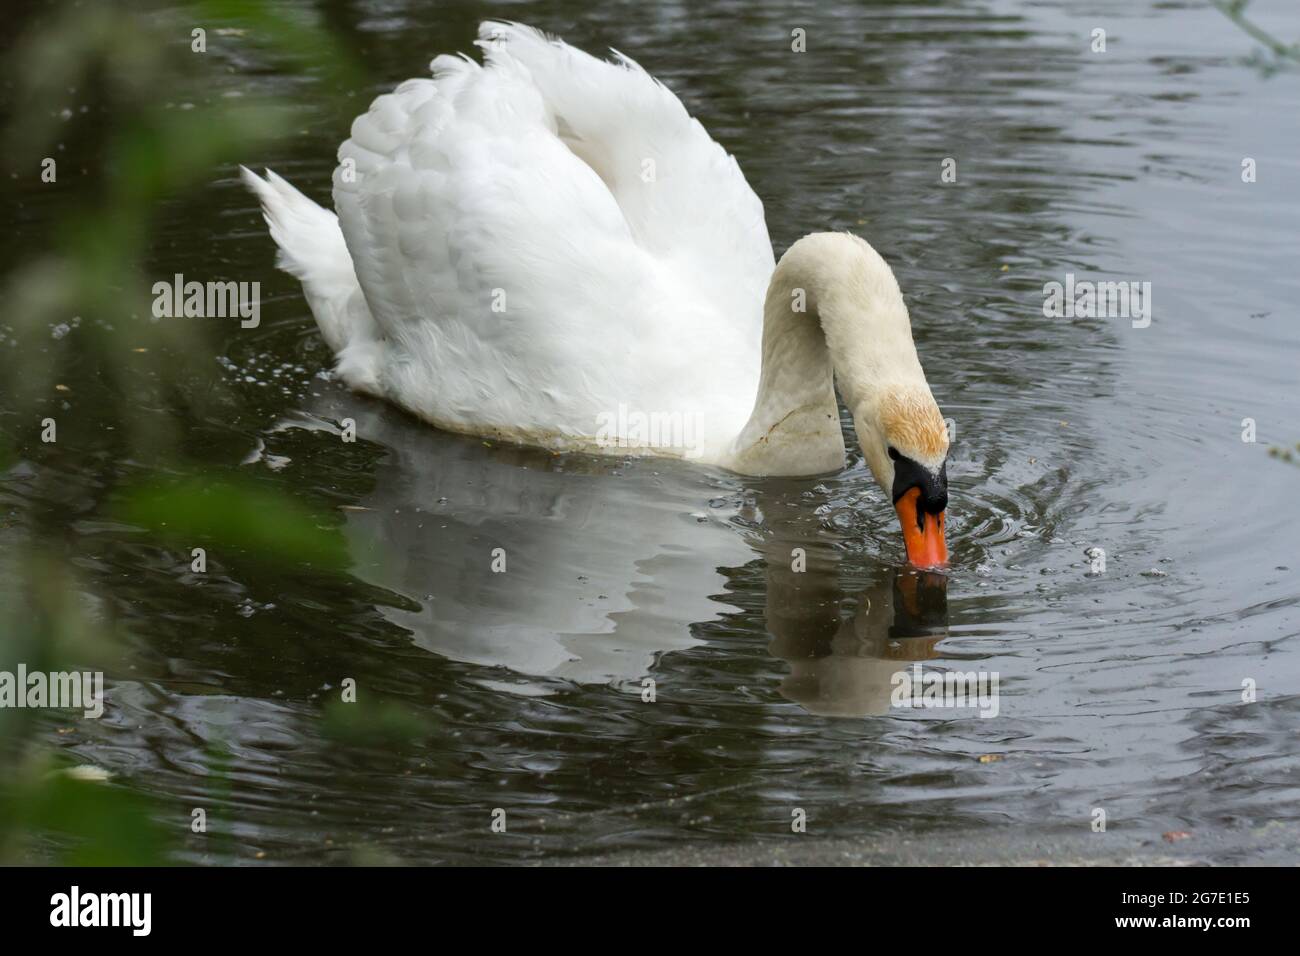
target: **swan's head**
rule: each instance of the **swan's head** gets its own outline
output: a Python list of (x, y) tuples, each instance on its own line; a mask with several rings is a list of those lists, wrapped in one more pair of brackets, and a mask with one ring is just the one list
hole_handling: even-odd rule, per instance
[[(890, 265), (863, 239), (849, 233), (813, 233), (795, 242), (781, 258), (770, 282), (765, 304), (763, 378), (754, 411), (739, 443), (745, 451), (762, 450), (756, 460), (740, 459), (740, 469), (756, 473), (813, 474), (839, 466), (844, 450), (832, 381), (852, 411), (859, 442), (874, 478), (891, 498), (900, 519), (909, 562), (921, 569), (942, 566), (948, 559), (943, 527), (947, 498), (948, 429), (928, 385), (913, 340), (909, 313)], [(809, 322), (807, 313), (817, 315), (818, 323)]]
[(948, 563), (944, 528), (948, 494), (946, 463), (949, 445), (948, 429), (928, 386), (911, 384), (880, 389), (858, 406), (854, 413), (855, 425), (866, 462), (879, 485), (890, 495), (900, 521), (909, 563), (919, 568), (934, 568)]

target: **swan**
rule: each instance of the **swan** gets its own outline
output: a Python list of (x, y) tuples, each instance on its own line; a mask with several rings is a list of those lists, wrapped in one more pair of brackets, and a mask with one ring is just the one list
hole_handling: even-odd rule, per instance
[(340, 148), (333, 178), (333, 214), (269, 170), (263, 178), (241, 166), (241, 178), (259, 199), (283, 269), (298, 278), (323, 338), (336, 355), (336, 375), (352, 390), (391, 402), (441, 429), (566, 451), (678, 457), (749, 475), (807, 476), (840, 470), (846, 456), (835, 386), (850, 410), (868, 469), (896, 506), (909, 562), (921, 568), (946, 564), (947, 430), (916, 353), (907, 307), (889, 265), (865, 240), (848, 233), (813, 233), (798, 240), (775, 263), (761, 203), (736, 163), (668, 89), (625, 55), (602, 61), (525, 25), (488, 21), (478, 31), (484, 62), (442, 54), (431, 61), (432, 78), (411, 79), (376, 99)]

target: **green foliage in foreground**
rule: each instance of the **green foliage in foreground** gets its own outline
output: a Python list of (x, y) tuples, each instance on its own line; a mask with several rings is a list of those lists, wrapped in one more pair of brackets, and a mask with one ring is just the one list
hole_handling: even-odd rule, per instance
[(1262, 51), (1255, 51), (1250, 61), (1265, 74), (1271, 74), (1300, 65), (1300, 42), (1288, 43), (1265, 30), (1246, 15), (1251, 0), (1211, 0), (1212, 5), (1221, 11), (1243, 31), (1262, 46)]
[(221, 546), (224, 550), (238, 552), (251, 561), (279, 568), (297, 564), (309, 565), (316, 570), (344, 571), (348, 563), (346, 545), (339, 532), (296, 501), (268, 487), (251, 482), (194, 478), (173, 482), (156, 482), (126, 490), (116, 511), (121, 520), (149, 530), (164, 539), (187, 549), (193, 546)]
[[(180, 435), (141, 413), (142, 397), (155, 409), (177, 391), (178, 371), (187, 360), (212, 361), (203, 330), (191, 323), (151, 323), (144, 266), (159, 205), (232, 170), (257, 145), (284, 135), (290, 104), (266, 95), (215, 96), (217, 61), (192, 51), (192, 29), (202, 25), (211, 45), (219, 36), (240, 37), (246, 51), (318, 80), (315, 98), (364, 87), (334, 38), (302, 11), (258, 0), (196, 0), (190, 4), (65, 3), (20, 29), (9, 55), (10, 121), (2, 136), (7, 157), (20, 177), (40, 177), (43, 157), (59, 157), (58, 190), (75, 190), (43, 237), (29, 236), (0, 281), (0, 334), (7, 328), (13, 340), (0, 353), (0, 380), (6, 384), (0, 439), (0, 482), (18, 465), (39, 473), (49, 457), (78, 462), (77, 435), (95, 430), (121, 436), (120, 457), (137, 462), (179, 462), (187, 478), (142, 480), (113, 493), (117, 517), (165, 540), (212, 545), (257, 561), (335, 571), (345, 568), (343, 540), (334, 524), (274, 487), (207, 474), (182, 460)], [(81, 768), (53, 743), (58, 713), (0, 708), (0, 863), (149, 865), (172, 861), (185, 825), (164, 831), (154, 799), (93, 768)], [(20, 504), (0, 521), (0, 670), (97, 670), (123, 646), (111, 625), (81, 609), (95, 598), (72, 573), (60, 542), (41, 540), (39, 520), (23, 513)], [(89, 367), (105, 402), (77, 415), (81, 430), (61, 428), (58, 447), (33, 442), (34, 423), (59, 406), (61, 383), (82, 381)], [(93, 124), (63, 109), (72, 90), (103, 109)], [(52, 342), (49, 328), (84, 316), (79, 335)], [(69, 185), (71, 167), (88, 173)], [(214, 767), (214, 787), (221, 788), (222, 767)]]

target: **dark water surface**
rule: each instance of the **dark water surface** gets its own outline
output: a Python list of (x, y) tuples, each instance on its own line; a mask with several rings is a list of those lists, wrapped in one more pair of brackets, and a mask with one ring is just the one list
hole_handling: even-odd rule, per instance
[[(801, 13), (783, 4), (524, 3), (501, 6), (372, 0), (319, 5), (376, 82), (356, 95), (357, 110), (442, 52), (470, 49), (477, 20), (492, 14), (532, 23), (592, 51), (617, 46), (671, 86), (740, 163), (763, 202), (777, 253), (809, 230), (854, 229), (890, 259), (907, 298), (929, 381), (957, 430), (950, 463), (952, 569), (946, 580), (904, 573), (894, 513), (853, 447), (843, 472), (816, 480), (752, 480), (683, 463), (562, 456), (439, 433), (320, 377), (330, 360), (294, 281), (272, 269), (273, 250), (251, 198), (225, 170), (200, 197), (162, 213), (155, 271), (263, 281), (262, 327), (231, 332), (192, 387), (222, 379), (245, 398), (245, 413), (183, 422), (189, 453), (245, 470), (341, 508), (353, 565), (346, 579), (237, 571), (217, 560), (200, 581), (183, 559), (104, 517), (106, 491), (133, 467), (92, 451), (58, 469), (22, 462), (0, 480), (0, 515), (41, 514), (37, 528), (70, 541), (80, 572), (135, 637), (112, 681), (106, 717), (50, 740), (158, 798), (167, 822), (185, 828), (196, 805), (228, 842), (188, 841), (186, 860), (504, 862), (676, 847), (790, 841), (793, 808), (807, 811), (810, 835), (885, 845), (905, 839), (1029, 840), (1089, 833), (1094, 808), (1104, 808), (1115, 853), (1162, 847), (1166, 831), (1191, 832), (1185, 853), (1218, 861), (1294, 859), (1258, 835), (1300, 818), (1296, 742), (1300, 703), (1299, 470), (1266, 454), (1299, 439), (1300, 74), (1265, 75), (1244, 60), (1254, 44), (1214, 9), (1195, 3), (1076, 3), (822, 4)], [(890, 707), (891, 674), (912, 664), (1000, 675), (999, 715)], [(1151, 282), (1154, 320), (1044, 318), (1042, 286), (1066, 277)], [(370, 698), (400, 704), (430, 722), (426, 732), (404, 745), (340, 743), (322, 717), (347, 676)], [(344, 127), (304, 107), (299, 135), (249, 164), (268, 165), (323, 201)], [(226, 88), (309, 88), (315, 80), (250, 69), (235, 52)], [(1300, 7), (1259, 3), (1255, 15), (1289, 41), (1300, 39)], [(0, 547), (33, 528), (17, 518), (0, 528)], [(52, 211), (36, 187), (19, 220)], [(335, 422), (356, 418), (359, 441), (340, 443)], [(808, 30), (808, 53), (790, 53), (792, 28)], [(1091, 575), (1087, 548), (1105, 549), (1105, 573)], [(1088, 49), (1095, 26), (1108, 30), (1107, 53)], [(940, 183), (943, 158), (957, 159), (958, 182)], [(791, 549), (807, 549), (808, 572), (790, 571)], [(509, 552), (508, 573), (490, 571), (494, 547)], [(1242, 157), (1257, 160), (1258, 182), (1241, 182)], [(490, 832), (492, 809), (506, 810), (508, 833)], [(1257, 422), (1258, 442), (1242, 442), (1242, 419)], [(1258, 702), (1242, 704), (1244, 680), (1257, 682)]]

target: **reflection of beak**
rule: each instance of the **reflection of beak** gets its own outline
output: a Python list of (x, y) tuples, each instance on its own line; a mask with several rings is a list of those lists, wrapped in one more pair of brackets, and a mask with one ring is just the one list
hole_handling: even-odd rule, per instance
[[(948, 578), (945, 574), (933, 571), (904, 570), (894, 574), (894, 618), (888, 634), (892, 642), (897, 645), (902, 639), (947, 635), (948, 624), (947, 595)], [(917, 659), (914, 653), (908, 660)]]
[(911, 564), (919, 568), (932, 568), (946, 565), (948, 556), (944, 533), (944, 512), (932, 513), (919, 510), (920, 489), (915, 487), (906, 492), (894, 503), (902, 528), (908, 559)]

